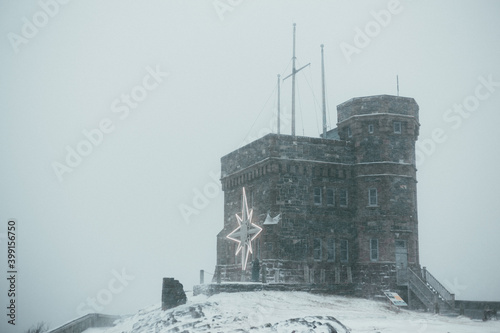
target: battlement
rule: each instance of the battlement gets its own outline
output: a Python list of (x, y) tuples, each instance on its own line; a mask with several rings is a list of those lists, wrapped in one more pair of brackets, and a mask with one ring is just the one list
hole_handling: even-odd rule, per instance
[(259, 139), (246, 145), (222, 157), (221, 160), (222, 167), (221, 174), (222, 179), (235, 174), (240, 173), (247, 169), (254, 167), (261, 167), (266, 161), (277, 160), (316, 161), (324, 163), (353, 164), (352, 152), (352, 145), (345, 141), (308, 137), (285, 135), (269, 134)]
[(360, 116), (364, 116), (378, 114), (389, 114), (414, 117), (418, 123), (419, 112), (419, 108), (416, 102), (413, 98), (385, 95), (377, 95), (372, 96), (353, 98), (337, 106), (338, 117), (337, 118), (339, 124), (353, 117)]

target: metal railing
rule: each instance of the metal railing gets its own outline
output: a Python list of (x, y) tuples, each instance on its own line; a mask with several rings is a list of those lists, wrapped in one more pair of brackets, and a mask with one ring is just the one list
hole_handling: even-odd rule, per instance
[(442, 299), (444, 301), (452, 308), (454, 308), (455, 299), (455, 295), (447, 290), (426, 268), (427, 267), (423, 267), (423, 274), (422, 272), (424, 282), (425, 282), (431, 286), (431, 288), (435, 290), (439, 295)]
[(435, 295), (425, 282), (419, 277), (420, 276), (408, 267), (408, 286), (413, 292), (428, 309), (428, 310), (432, 309), (435, 303), (436, 299)]

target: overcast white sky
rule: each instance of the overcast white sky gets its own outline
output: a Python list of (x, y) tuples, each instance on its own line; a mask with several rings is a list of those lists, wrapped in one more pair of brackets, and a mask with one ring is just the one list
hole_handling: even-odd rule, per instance
[[(86, 299), (97, 298), (98, 313), (127, 314), (160, 301), (162, 277), (176, 277), (189, 291), (198, 281), (199, 269), (214, 272), (216, 235), (223, 226), (223, 195), (214, 185), (220, 166), (220, 157), (266, 132), (274, 124), (276, 75), (290, 72), (292, 22), (297, 22), (297, 64), (313, 63), (298, 76), (299, 103), (297, 117), (297, 134), (318, 137), (320, 129), (320, 44), (325, 44), (329, 127), (335, 127), (337, 105), (353, 97), (396, 93), (396, 75), (400, 75), (400, 95), (414, 97), (420, 107), (421, 136), (418, 192), (421, 263), (462, 299), (500, 301), (500, 226), (498, 205), (500, 121), (500, 1), (404, 1), (392, 8), (389, 1), (219, 1), (219, 13), (211, 1), (73, 1), (46, 8), (52, 15), (43, 14), (40, 3), (27, 1), (0, 1), (0, 232), (2, 269), (6, 275), (6, 231), (8, 218), (18, 219), (17, 325), (14, 330), (1, 315), (1, 332), (21, 332), (38, 321), (47, 321), (54, 327), (78, 316), (80, 310), (94, 311)], [(89, 152), (59, 179), (52, 164), (66, 165), (67, 147)], [(107, 131), (94, 147), (85, 146), (83, 133), (100, 127)], [(382, 26), (376, 22), (373, 12), (391, 9), (393, 13)], [(290, 110), (290, 82), (283, 83), (283, 108)], [(1, 307), (7, 305), (6, 280), (1, 279)], [(357, 28), (370, 31), (369, 41), (356, 40)], [(348, 56), (341, 49), (348, 44), (358, 49)], [(125, 94), (135, 94), (138, 103), (121, 100)], [(180, 213), (182, 207), (197, 211), (187, 218)], [(210, 196), (204, 200), (195, 194), (205, 189)], [(458, 113), (452, 107), (465, 104)]]

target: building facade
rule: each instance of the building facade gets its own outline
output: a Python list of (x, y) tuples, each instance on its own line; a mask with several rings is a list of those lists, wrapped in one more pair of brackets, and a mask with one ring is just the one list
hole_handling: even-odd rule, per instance
[[(373, 295), (405, 284), (409, 267), (419, 271), (417, 192), (415, 157), (415, 143), (419, 134), (418, 105), (413, 98), (382, 95), (350, 99), (337, 107), (338, 119), (337, 128), (328, 132), (325, 138), (317, 138), (270, 134), (222, 157), (221, 180), (224, 193), (224, 226), (217, 238), (217, 255), (216, 274), (224, 281), (250, 281), (253, 260), (258, 259), (264, 279), (269, 283), (314, 284), (332, 288), (348, 285), (356, 295)], [(252, 209), (251, 220), (262, 231), (248, 239), (252, 245), (247, 267), (243, 267), (245, 249), (236, 255), (239, 243), (226, 237), (241, 225), (235, 214), (242, 214), (243, 187), (248, 207)]]

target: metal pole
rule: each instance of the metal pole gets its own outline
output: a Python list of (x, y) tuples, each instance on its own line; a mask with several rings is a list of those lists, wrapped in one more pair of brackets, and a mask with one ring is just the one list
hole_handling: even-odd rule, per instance
[(326, 139), (327, 124), (326, 123), (326, 108), (325, 87), (325, 81), (324, 60), (324, 53), (323, 49), (325, 45), (321, 44), (321, 57), (322, 77), (322, 102), (323, 122), (323, 139)]
[(399, 96), (399, 78), (397, 74), (397, 96)]
[(278, 87), (278, 93), (277, 110), (277, 134), (280, 135), (280, 79), (281, 75), (279, 74), (277, 75)]
[(293, 27), (293, 48), (292, 69), (292, 126), (291, 133), (294, 138), (295, 136), (295, 79), (296, 67), (295, 63), (296, 59), (295, 54), (295, 43), (296, 29), (296, 25), (294, 22)]
[(200, 283), (201, 285), (204, 284), (204, 270), (200, 270)]

